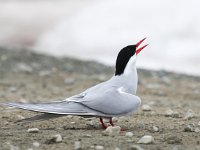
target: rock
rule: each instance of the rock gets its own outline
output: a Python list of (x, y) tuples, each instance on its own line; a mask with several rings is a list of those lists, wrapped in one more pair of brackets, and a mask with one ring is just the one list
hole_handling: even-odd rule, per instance
[(25, 117), (21, 115), (17, 115), (18, 118), (22, 120), (26, 118)]
[(154, 138), (153, 137), (149, 135), (146, 135), (144, 136), (136, 143), (141, 144), (150, 144), (154, 143)]
[(193, 112), (190, 108), (186, 113), (184, 117), (185, 120), (189, 120), (195, 117), (195, 115), (194, 110)]
[(74, 84), (75, 80), (74, 78), (66, 78), (64, 81), (64, 82), (66, 85), (70, 85)]
[(145, 150), (142, 148), (138, 145), (131, 145), (130, 150)]
[(168, 117), (172, 117), (172, 116), (174, 112), (170, 109), (166, 110), (165, 116)]
[(200, 120), (198, 123), (198, 126), (200, 126)]
[(51, 75), (51, 71), (47, 70), (43, 70), (39, 72), (39, 76), (42, 77), (46, 77)]
[(67, 115), (67, 118), (73, 118), (73, 116), (71, 115)]
[(133, 133), (131, 132), (126, 132), (125, 136), (128, 137), (133, 137)]
[(167, 117), (180, 118), (181, 117), (179, 112), (175, 111), (170, 110), (172, 109), (168, 109), (165, 114), (166, 118)]
[(40, 145), (40, 143), (38, 142), (33, 142), (33, 146), (35, 147), (39, 147)]
[(70, 124), (76, 124), (76, 122), (70, 122)]
[(142, 107), (142, 110), (145, 111), (151, 111), (153, 109), (148, 105), (144, 104)]
[(118, 122), (119, 118), (115, 117), (112, 118), (113, 123), (114, 123)]
[(87, 137), (89, 138), (93, 136), (89, 134), (86, 134), (82, 136)]
[(74, 145), (74, 149), (77, 150), (81, 150), (82, 149), (81, 146), (81, 142), (79, 141), (75, 141)]
[(170, 136), (172, 137), (168, 137), (166, 140), (168, 144), (181, 144), (182, 143), (182, 139), (181, 139), (176, 136)]
[(188, 125), (184, 128), (184, 132), (194, 132), (194, 129), (192, 125)]
[(102, 135), (107, 136), (115, 136), (119, 135), (120, 131), (121, 131), (121, 127), (117, 126), (111, 127), (113, 126), (108, 126), (110, 127), (106, 127), (108, 128), (102, 132)]
[(200, 129), (199, 128), (195, 128), (194, 132), (199, 133), (200, 131)]
[(121, 148), (117, 147), (113, 150), (121, 150), (119, 149)]
[(99, 145), (95, 146), (95, 149), (98, 150), (103, 150), (105, 148), (103, 146)]
[(174, 112), (173, 113), (172, 117), (175, 118), (181, 118), (180, 113), (176, 111)]
[(158, 132), (159, 130), (159, 128), (155, 126), (153, 126), (153, 130), (154, 132)]
[(29, 128), (27, 131), (27, 132), (32, 133), (38, 133), (39, 131), (39, 129), (37, 128)]
[(50, 139), (45, 142), (47, 144), (59, 143), (62, 142), (62, 136), (59, 134), (55, 134), (57, 135), (53, 135)]
[(96, 121), (92, 120), (88, 122), (87, 121), (87, 125), (92, 126), (90, 127), (95, 127), (95, 122)]
[(28, 72), (26, 73), (30, 73), (34, 70), (31, 68), (32, 67), (24, 63), (18, 63), (16, 67), (17, 71)]

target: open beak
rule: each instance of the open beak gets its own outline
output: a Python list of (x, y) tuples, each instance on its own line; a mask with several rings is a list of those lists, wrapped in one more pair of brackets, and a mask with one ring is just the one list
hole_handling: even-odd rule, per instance
[(136, 44), (136, 54), (137, 56), (140, 52), (141, 51), (147, 46), (149, 45), (147, 44), (145, 45), (139, 48), (138, 48), (141, 44), (146, 38), (145, 38), (141, 40)]

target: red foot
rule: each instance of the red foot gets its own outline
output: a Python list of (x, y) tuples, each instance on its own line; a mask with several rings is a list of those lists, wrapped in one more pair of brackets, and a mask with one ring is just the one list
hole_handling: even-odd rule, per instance
[(109, 121), (109, 123), (112, 125), (110, 126), (114, 126), (112, 119), (111, 117)]
[[(100, 121), (103, 128), (106, 129), (108, 126), (104, 123), (102, 118), (100, 116)], [(111, 117), (109, 121), (109, 122), (111, 126), (115, 126), (114, 125)]]
[(107, 127), (108, 126), (104, 124), (106, 123), (104, 123), (102, 118), (100, 116), (100, 121), (102, 125), (102, 126), (105, 130)]

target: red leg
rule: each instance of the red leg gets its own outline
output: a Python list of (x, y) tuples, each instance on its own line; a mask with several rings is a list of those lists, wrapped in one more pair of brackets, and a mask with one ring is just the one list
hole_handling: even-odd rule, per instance
[(102, 118), (100, 116), (100, 121), (102, 125), (102, 126), (105, 130), (107, 127), (108, 126), (104, 124), (106, 123), (104, 123)]
[(114, 125), (111, 117), (109, 121), (111, 125), (111, 126), (115, 126)]

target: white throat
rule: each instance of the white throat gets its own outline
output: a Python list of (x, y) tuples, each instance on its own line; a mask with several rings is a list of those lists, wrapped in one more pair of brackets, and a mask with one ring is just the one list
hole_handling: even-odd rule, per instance
[(136, 72), (137, 74), (136, 65), (136, 55), (132, 56), (126, 66), (123, 74), (126, 76), (133, 76)]

